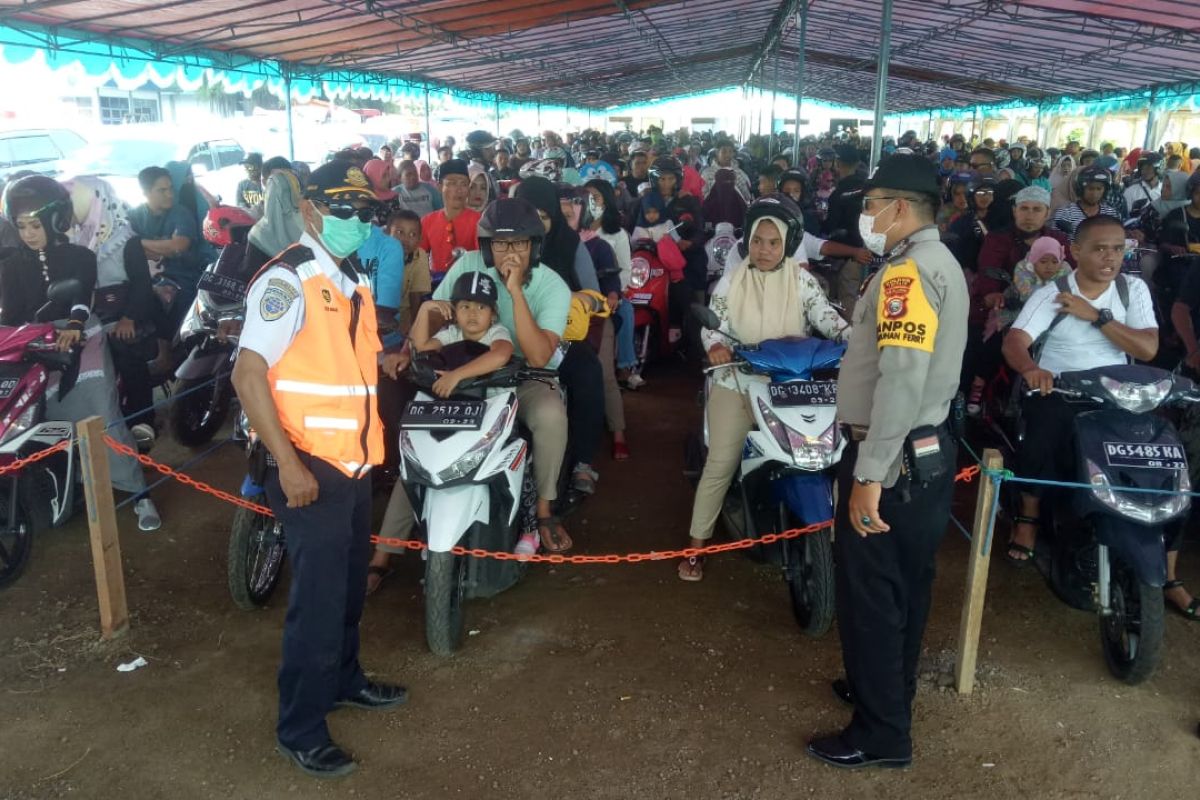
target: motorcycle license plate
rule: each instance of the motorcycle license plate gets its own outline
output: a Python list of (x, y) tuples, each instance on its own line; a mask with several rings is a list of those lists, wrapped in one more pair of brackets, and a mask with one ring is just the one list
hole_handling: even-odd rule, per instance
[(19, 385), (19, 378), (0, 378), (0, 399), (6, 399), (10, 397)]
[(402, 428), (417, 430), (480, 430), (487, 404), (483, 401), (413, 401), (407, 407), (400, 421)]
[(837, 383), (833, 381), (794, 381), (786, 383), (773, 383), (769, 385), (769, 394), (773, 406), (780, 407), (828, 406), (836, 406), (837, 396)]
[(653, 298), (653, 295), (649, 293), (636, 293), (629, 298), (632, 305), (648, 305)]
[(231, 302), (239, 302), (243, 300), (248, 286), (245, 282), (233, 277), (218, 274), (210, 272), (206, 272), (201, 275), (197, 285), (198, 289), (208, 292), (223, 300)]
[(1156, 444), (1105, 442), (1104, 447), (1106, 458), (1109, 466), (1114, 467), (1183, 470), (1187, 469), (1186, 455), (1182, 446), (1171, 444)]

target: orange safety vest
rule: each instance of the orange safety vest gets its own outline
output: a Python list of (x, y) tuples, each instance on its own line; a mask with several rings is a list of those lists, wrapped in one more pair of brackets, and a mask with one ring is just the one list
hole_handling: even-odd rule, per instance
[(367, 288), (359, 284), (352, 299), (345, 297), (306, 248), (294, 245), (267, 266), (279, 264), (293, 270), (300, 279), (305, 305), (305, 321), (281, 359), (268, 370), (269, 383), (283, 429), (297, 448), (327, 461), (352, 478), (360, 476), (365, 466), (381, 464), (384, 459), (384, 437), (376, 393), (378, 377), (377, 354), (383, 349), (378, 335), (374, 303)]

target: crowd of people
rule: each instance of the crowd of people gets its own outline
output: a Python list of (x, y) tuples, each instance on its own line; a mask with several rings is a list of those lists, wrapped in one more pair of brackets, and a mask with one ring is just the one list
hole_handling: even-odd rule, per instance
[[(532, 380), (518, 388), (519, 416), (531, 434), (536, 504), (516, 553), (566, 552), (574, 543), (556, 509), (562, 486), (584, 499), (600, 491), (597, 454), (607, 435), (614, 461), (631, 458), (621, 392), (645, 385), (634, 347), (634, 312), (627, 298), (636, 243), (647, 239), (679, 252), (682, 267), (672, 274), (671, 317), (682, 325), (691, 303), (708, 303), (720, 322), (717, 331), (688, 330), (683, 347), (693, 364), (723, 365), (733, 359), (729, 336), (748, 344), (784, 336), (818, 336), (850, 343), (844, 381), (903, 372), (890, 386), (896, 392), (929, 393), (913, 376), (962, 394), (968, 416), (985, 416), (987, 388), (1004, 371), (1044, 393), (1024, 401), (1030, 434), (1017, 458), (1019, 475), (1069, 481), (1071, 405), (1048, 393), (1058, 371), (1136, 360), (1200, 370), (1200, 271), (1190, 266), (1200, 254), (1200, 150), (1175, 141), (1158, 151), (1000, 140), (923, 142), (912, 132), (884, 143), (883, 161), (872, 176), (866, 144), (852, 131), (794, 142), (786, 135), (753, 138), (741, 147), (725, 135), (651, 132), (496, 137), (482, 130), (434, 143), (432, 164), (421, 141), (396, 141), (379, 149), (347, 148), (319, 167), (250, 153), (235, 201), (250, 225), (243, 274), (250, 283), (235, 384), (248, 413), (279, 463), (272, 504), (280, 514), (312, 504), (373, 464), (377, 476), (397, 478), (399, 412), (413, 392), (402, 374), (411, 356), (469, 339), (487, 352), (440, 377), (432, 391), (449, 398), (461, 381), (495, 370), (514, 358), (556, 371), (563, 389)], [(186, 162), (147, 166), (139, 176), (146, 203), (129, 209), (101, 178), (17, 177), (4, 189), (0, 231), (0, 325), (31, 323), (58, 281), (74, 280), (77, 294), (62, 308), (61, 348), (81, 348), (88, 378), (47, 414), (71, 421), (98, 412), (128, 441), (154, 439), (153, 386), (171, 371), (171, 342), (216, 251), (204, 234), (221, 205), (196, 184)], [(897, 454), (878, 432), (894, 422), (896, 447), (917, 419), (895, 420), (868, 405), (842, 420), (862, 428), (839, 519), (864, 536), (889, 530), (879, 512), (900, 513), (887, 493), (897, 480)], [(691, 517), (691, 546), (708, 542), (753, 419), (742, 382), (717, 378), (708, 403), (710, 446)], [(371, 385), (367, 416), (347, 406), (326, 420), (338, 457), (317, 453), (330, 445), (276, 385), (283, 372), (318, 395), (336, 394), (360, 378)], [(334, 761), (319, 704), (281, 712), (280, 743), (298, 763), (318, 773)], [(379, 343), (379, 362), (353, 334), (362, 319), (353, 311), (350, 348), (331, 352), (303, 309), (316, 304), (337, 311), (329, 287), (350, 306), (370, 302), (367, 341)], [(827, 762), (864, 755), (902, 763), (912, 755), (907, 730), (889, 739), (858, 715), (842, 744), (817, 744)], [(1031, 490), (1021, 497), (1006, 558), (1018, 568), (1035, 560), (1042, 494)], [(874, 329), (877, 320), (923, 312), (938, 337), (920, 335), (903, 344), (852, 333)], [(407, 540), (416, 522), (406, 491), (395, 482), (379, 535)], [(390, 576), (391, 548), (381, 545), (344, 591), (371, 594)], [(1200, 603), (1175, 576), (1182, 525), (1169, 546), (1168, 599), (1181, 614), (1200, 618)], [(743, 249), (715, 275), (706, 243), (723, 223), (741, 232)], [(293, 354), (299, 343), (364, 370), (324, 378)], [(371, 708), (403, 700), (353, 672), (343, 690)], [(885, 705), (904, 728), (908, 714), (867, 686), (865, 666), (849, 677), (859, 703)], [(136, 461), (113, 455), (117, 488), (140, 494), (146, 487)], [(899, 289), (878, 286), (880, 270), (905, 255), (920, 262)], [(897, 580), (911, 581), (922, 628), (931, 570), (920, 564)], [(1200, 478), (1200, 417), (1184, 425), (1194, 478)], [(941, 390), (918, 410), (939, 433), (946, 413)], [(848, 664), (861, 664), (868, 644), (842, 623)], [(288, 627), (284, 659), (306, 664), (302, 630)], [(161, 524), (153, 501), (143, 496), (135, 507), (144, 531)], [(311, 691), (302, 668), (279, 686), (293, 700)], [(356, 624), (362, 603), (342, 596), (344, 615), (323, 625)], [(704, 579), (702, 556), (679, 563), (681, 580)], [(1143, 280), (1139, 253), (1162, 256), (1152, 281)], [(839, 544), (839, 557), (862, 564), (877, 556)], [(910, 630), (900, 677), (911, 684)], [(336, 433), (362, 428), (362, 444)], [(922, 544), (929, 560), (940, 532)], [(354, 504), (336, 512), (361, 517)]]

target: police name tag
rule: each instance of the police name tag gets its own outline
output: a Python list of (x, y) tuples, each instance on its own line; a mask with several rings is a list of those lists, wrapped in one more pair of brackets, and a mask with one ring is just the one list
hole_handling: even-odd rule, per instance
[(480, 430), (487, 405), (484, 401), (412, 401), (407, 407), (399, 422), (402, 428), (414, 430)]
[(773, 383), (769, 385), (768, 389), (772, 406), (779, 407), (835, 406), (837, 401), (837, 383), (833, 381), (794, 381), (785, 383)]
[(1179, 470), (1187, 470), (1186, 455), (1182, 446), (1170, 444), (1157, 444), (1104, 442), (1105, 455), (1109, 466), (1116, 467)]

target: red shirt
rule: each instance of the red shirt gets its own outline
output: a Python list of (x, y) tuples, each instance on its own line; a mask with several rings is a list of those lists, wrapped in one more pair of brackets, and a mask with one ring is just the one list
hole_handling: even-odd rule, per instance
[(420, 248), (430, 254), (430, 264), (431, 276), (435, 284), (445, 275), (454, 259), (454, 250), (459, 249), (467, 251), (478, 250), (477, 229), (481, 213), (465, 207), (453, 220), (447, 220), (444, 210), (435, 211), (423, 217)]

